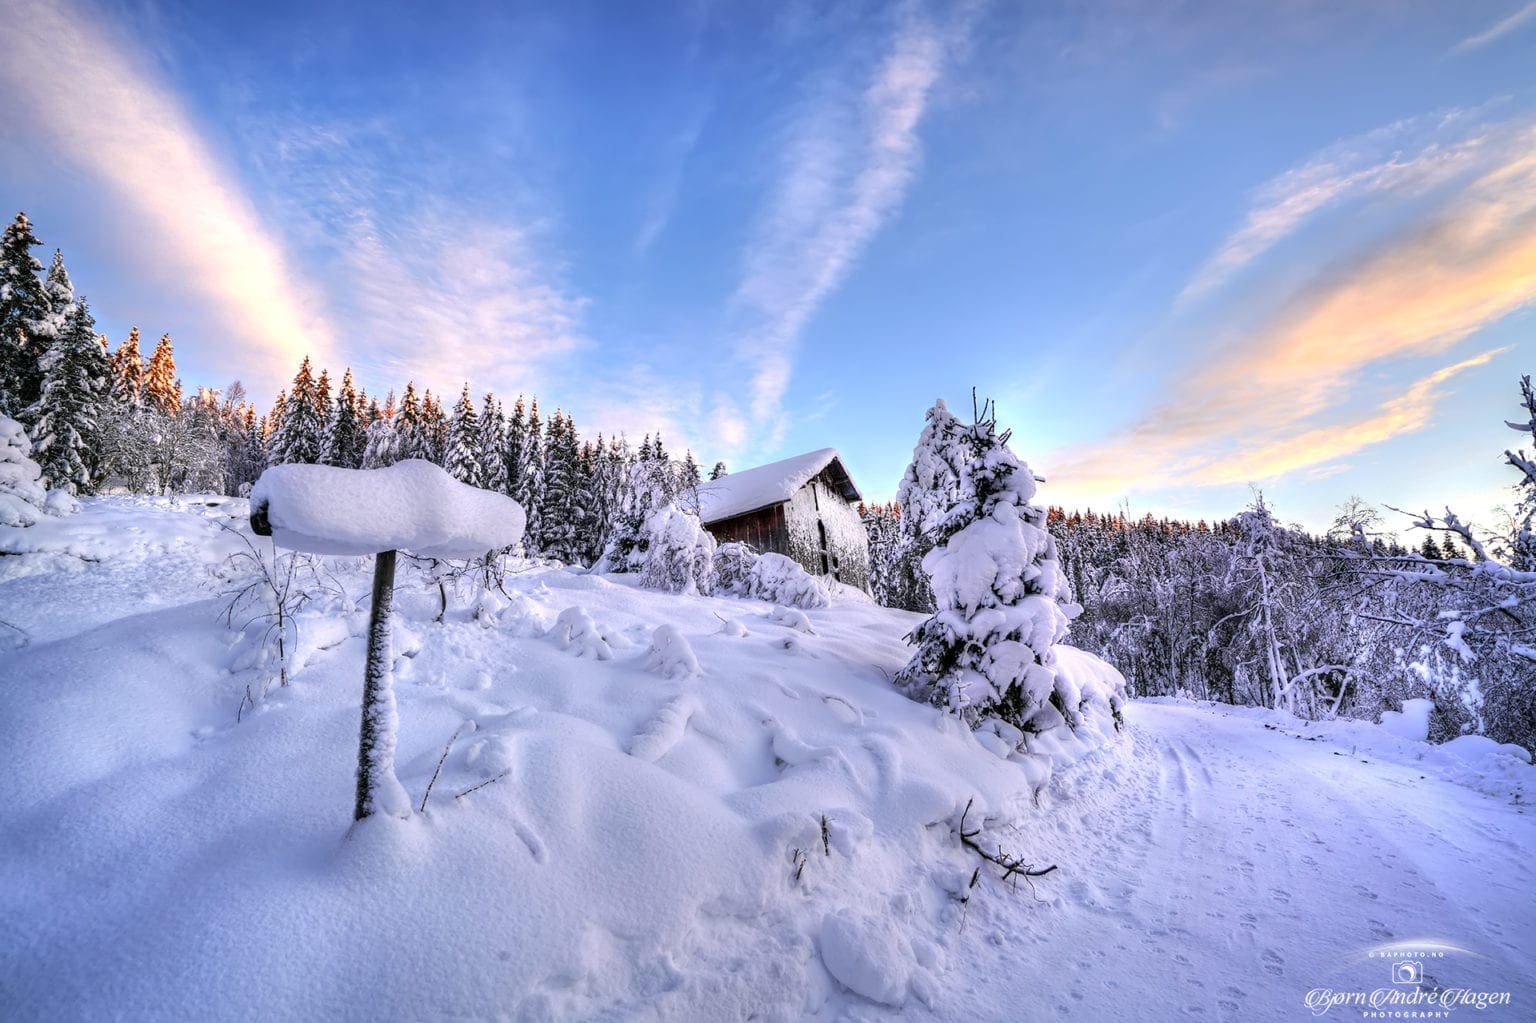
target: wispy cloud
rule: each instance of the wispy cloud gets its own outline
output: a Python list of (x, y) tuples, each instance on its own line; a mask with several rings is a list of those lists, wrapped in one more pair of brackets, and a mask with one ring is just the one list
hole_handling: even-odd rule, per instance
[(1532, 2), (1514, 12), (1485, 30), (1460, 41), (1450, 51), (1450, 55), (1460, 55), (1473, 51), (1489, 44), (1518, 29), (1536, 18), (1536, 2)]
[[(1113, 440), (1060, 452), (1052, 473), (1057, 482), (1084, 493), (1101, 494), (1179, 484), (1218, 485), (1270, 478), (1321, 464), (1426, 426), (1450, 378), (1481, 365), (1498, 352), (1458, 361), (1423, 379), (1396, 385), (1400, 394), (1361, 412), (1362, 395), (1379, 392), (1383, 378), (1399, 377), (1417, 360), (1447, 352), (1483, 328), (1536, 301), (1536, 125), (1521, 123), (1476, 128), (1477, 173), (1398, 231), (1336, 261), (1260, 321), (1239, 325), (1229, 343), (1180, 375), (1158, 406)], [(1413, 166), (1421, 154), (1393, 165)]]
[(172, 93), (142, 71), (146, 62), (100, 28), (100, 18), (64, 2), (6, 1), (4, 59), (0, 61), (0, 79), (9, 112), (20, 117), (28, 140), (80, 168), (109, 189), (131, 214), (142, 249), (155, 252), (158, 272), (177, 275), (181, 285), (202, 300), (230, 343), (225, 359), (232, 370), (258, 375), (276, 361), (290, 362), (305, 351), (323, 354), (334, 340), (276, 238), (264, 226), (236, 178), (218, 161)]
[(367, 221), (350, 235), (346, 277), (355, 284), (348, 298), (358, 315), (359, 333), (370, 340), (357, 351), (396, 379), (410, 378), (442, 388), (456, 388), (459, 379), (503, 391), (537, 386), (539, 370), (551, 360), (583, 347), (579, 326), (583, 302), (556, 286), (526, 231), (427, 208), (390, 231)]
[(398, 386), (411, 379), (419, 386), (455, 394), (463, 381), (507, 395), (547, 385), (564, 357), (590, 346), (581, 326), (586, 301), (563, 284), (564, 263), (553, 254), (548, 223), (518, 217), (510, 204), (452, 196), (441, 181), (404, 175), (394, 139), (409, 134), (386, 119), (355, 125), (306, 119), (300, 124), (268, 123), (251, 128), (275, 140), (263, 169), (288, 230), (313, 264), (326, 267), (328, 309), (342, 329), (337, 353), (377, 386)]
[(844, 281), (879, 230), (898, 210), (922, 160), (918, 130), (958, 29), (943, 28), (909, 9), (901, 20), (891, 45), (859, 91), (834, 90), (815, 99), (792, 127), (781, 151), (782, 174), (750, 243), (743, 277), (734, 297), (747, 323), (739, 334), (737, 352), (750, 371), (748, 407), (752, 422), (783, 432), (782, 402), (791, 379), (799, 336), (820, 306)]
[[(1467, 112), (1455, 111), (1432, 118), (1406, 120), (1357, 138), (1340, 142), (1262, 187), (1243, 223), (1199, 269), (1179, 296), (1181, 304), (1214, 292), (1265, 253), (1302, 228), (1307, 221), (1341, 202), (1374, 193), (1420, 194), (1450, 182), (1476, 167), (1486, 140), (1481, 134), (1457, 137), (1452, 134), (1461, 126)], [(1395, 147), (1417, 145), (1410, 155)]]

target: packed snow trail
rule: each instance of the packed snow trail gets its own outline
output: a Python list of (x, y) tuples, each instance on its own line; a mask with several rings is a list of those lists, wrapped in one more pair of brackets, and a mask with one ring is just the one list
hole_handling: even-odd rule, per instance
[[(1103, 866), (1091, 870), (1067, 868), (1035, 884), (1040, 901), (988, 892), (968, 906), (966, 927), (979, 930), (975, 962), (949, 975), (956, 986), (930, 1016), (939, 1019), (1234, 1020), (1311, 1019), (1304, 1000), (1313, 988), (1347, 992), (1392, 988), (1391, 964), (1420, 956), (1385, 956), (1382, 945), (1437, 942), (1467, 950), (1424, 962), (1425, 979), (1441, 986), (1511, 994), (1509, 1006), (1452, 1009), (1449, 1019), (1524, 1020), (1536, 1018), (1536, 973), (1529, 956), (1536, 943), (1536, 875), (1531, 864), (1536, 824), (1527, 805), (1470, 791), (1412, 767), (1388, 763), (1235, 710), (1136, 702), (1129, 711), (1134, 747), (1129, 757), (1084, 762), (1058, 778), (1045, 828), (1017, 836), (1035, 861)], [(1359, 1019), (1361, 1009), (1338, 1007), (1322, 1018)]]

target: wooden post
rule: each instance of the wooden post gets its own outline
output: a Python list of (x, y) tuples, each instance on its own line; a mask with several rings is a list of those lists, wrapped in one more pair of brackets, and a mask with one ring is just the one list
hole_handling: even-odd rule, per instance
[[(381, 728), (381, 719), (393, 718), (395, 712), (392, 688), (392, 649), (390, 623), (397, 552), (391, 550), (377, 553), (375, 564), (359, 745), (356, 799), (354, 819), (361, 820), (380, 809), (375, 805), (374, 794), (381, 775), (393, 775), (393, 728), (386, 724)], [(384, 746), (380, 744), (381, 732), (386, 738)]]

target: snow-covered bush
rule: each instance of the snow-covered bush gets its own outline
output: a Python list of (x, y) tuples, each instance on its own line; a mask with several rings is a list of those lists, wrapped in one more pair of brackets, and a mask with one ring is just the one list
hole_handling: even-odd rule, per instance
[(744, 596), (748, 593), (750, 572), (759, 556), (749, 545), (739, 541), (729, 541), (718, 545), (714, 558), (714, 568), (716, 592)]
[[(999, 434), (990, 402), (971, 426), (960, 429), (956, 443), (968, 453), (955, 487), (960, 499), (942, 514), (934, 511), (936, 547), (923, 558), (922, 566), (931, 583), (938, 611), (908, 637), (919, 649), (897, 678), (913, 697), (946, 708), (973, 723), (992, 715), (1027, 732), (1042, 733), (1062, 724), (1076, 728), (1083, 699), (1078, 687), (1058, 672), (1053, 647), (1066, 637), (1069, 588), (1060, 567), (1043, 508), (1030, 503), (1035, 494), (1034, 473), (1007, 448), (1008, 432)], [(1119, 693), (1112, 708), (1118, 718)]]
[(645, 546), (640, 582), (644, 587), (678, 593), (712, 593), (715, 585), (713, 562), (717, 544), (714, 538), (701, 524), (697, 516), (686, 512), (675, 504), (670, 503), (655, 510), (646, 518), (642, 532)]
[(715, 591), (800, 608), (822, 608), (830, 604), (830, 591), (823, 580), (809, 574), (799, 563), (783, 555), (771, 552), (759, 554), (743, 543), (731, 542), (719, 546), (714, 559)]
[(747, 587), (749, 596), (777, 604), (799, 608), (820, 608), (828, 606), (830, 599), (828, 588), (822, 580), (807, 573), (803, 567), (788, 557), (772, 553), (766, 553), (757, 557), (748, 574)]
[(44, 515), (48, 494), (41, 482), (41, 469), (31, 457), (31, 443), (19, 422), (0, 415), (0, 526), (29, 526), (34, 524)]

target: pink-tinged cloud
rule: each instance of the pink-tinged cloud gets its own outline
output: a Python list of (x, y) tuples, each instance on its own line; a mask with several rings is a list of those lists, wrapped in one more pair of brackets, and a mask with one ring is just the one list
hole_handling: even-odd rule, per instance
[(1448, 352), (1480, 330), (1536, 302), (1536, 127), (1526, 123), (1490, 130), (1482, 150), (1492, 158), (1479, 173), (1408, 227), (1333, 265), (1262, 321), (1237, 328), (1235, 339), (1179, 376), (1157, 407), (1110, 440), (1058, 452), (1050, 461), (1052, 481), (1078, 494), (1102, 496), (1179, 485), (1219, 485), (1263, 480), (1313, 467), (1425, 427), (1452, 376), (1482, 365), (1497, 352), (1461, 360), (1424, 379), (1403, 381), (1401, 395), (1363, 413), (1357, 395), (1367, 374), (1400, 378), (1413, 360)]
[(150, 61), (97, 26), (100, 20), (65, 3), (12, 0), (7, 3), (0, 80), (9, 114), (18, 117), (23, 134), (39, 149), (79, 168), (113, 192), (125, 214), (132, 217), (144, 251), (155, 252), (158, 271), (175, 275), (221, 326), (230, 348), (225, 363), (245, 378), (270, 378), (274, 367), (294, 365), (305, 352), (323, 356), (332, 344), (332, 332), (315, 314), (276, 238), (266, 230), (237, 182), (202, 139), (182, 107), (168, 91), (141, 70)]

